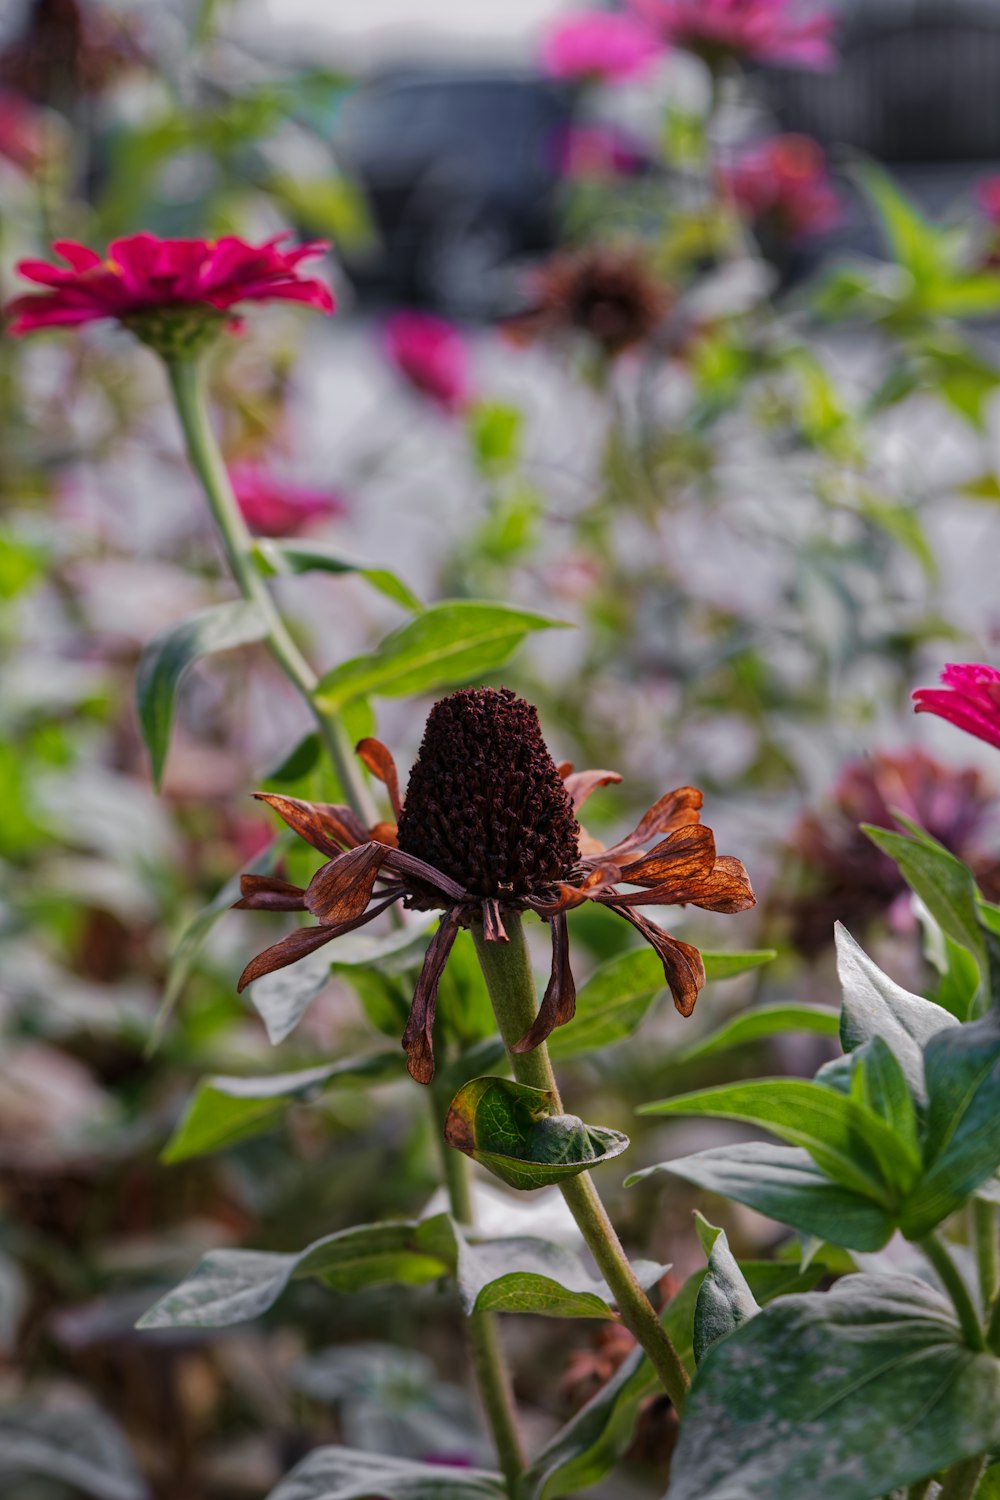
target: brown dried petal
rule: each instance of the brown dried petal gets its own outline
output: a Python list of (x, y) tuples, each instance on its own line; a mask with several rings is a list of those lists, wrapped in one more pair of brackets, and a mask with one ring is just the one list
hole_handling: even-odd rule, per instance
[(698, 905), (706, 909), (723, 913), (737, 913), (755, 906), (756, 900), (748, 873), (741, 860), (732, 856), (719, 856), (712, 874), (712, 893), (708, 899), (692, 900), (692, 904)]
[(705, 982), (705, 970), (699, 949), (664, 932), (646, 918), (622, 905), (615, 904), (613, 909), (632, 924), (657, 953), (663, 965), (665, 977), (671, 992), (675, 1007), (685, 1018), (692, 1013), (699, 993)]
[(546, 919), (579, 906), (589, 899), (597, 899), (596, 892), (601, 886), (612, 887), (621, 877), (620, 868), (614, 864), (606, 862), (591, 867), (590, 872), (580, 885), (561, 883), (556, 886), (557, 894), (555, 900), (529, 899), (528, 906), (539, 915)]
[[(621, 867), (621, 879), (628, 884), (659, 885), (665, 882), (680, 889), (688, 886), (696, 890), (711, 879), (716, 860), (714, 836), (710, 828), (700, 823), (676, 828), (647, 854)], [(677, 895), (677, 901), (697, 898)]]
[(459, 928), (458, 914), (450, 910), (443, 918), (428, 947), (416, 986), (402, 1043), (407, 1055), (407, 1070), (418, 1083), (430, 1084), (434, 1073), (433, 1042), (432, 1038), (439, 982)]
[(570, 961), (568, 925), (564, 913), (553, 917), (551, 924), (552, 948), (552, 961), (550, 978), (537, 1015), (529, 1031), (510, 1049), (514, 1053), (521, 1054), (532, 1050), (545, 1041), (554, 1029), (572, 1020), (576, 1010), (576, 991)]
[(503, 921), (499, 902), (492, 897), (482, 902), (483, 937), (487, 942), (508, 942), (509, 940)]
[(361, 740), (356, 747), (356, 752), (373, 775), (386, 786), (394, 814), (398, 818), (402, 809), (402, 800), (400, 795), (398, 774), (394, 759), (388, 748), (378, 739), (369, 737)]
[(622, 778), (619, 773), (608, 770), (589, 770), (576, 773), (567, 772), (563, 778), (566, 789), (570, 796), (573, 809), (576, 813), (590, 795), (600, 787), (621, 782)]
[(394, 848), (388, 851), (384, 868), (407, 881), (416, 881), (436, 889), (453, 901), (464, 901), (469, 899), (469, 893), (460, 885), (445, 874), (422, 860), (401, 850)]
[(301, 911), (306, 909), (304, 889), (278, 878), (266, 875), (243, 874), (240, 880), (242, 899), (234, 905), (234, 909), (268, 910), (275, 911)]
[(698, 788), (685, 786), (666, 793), (649, 809), (632, 832), (608, 851), (617, 854), (640, 848), (658, 834), (670, 832), (677, 828), (698, 823), (704, 795)]
[(271, 806), (298, 835), (328, 857), (337, 857), (343, 850), (365, 843), (369, 836), (367, 830), (351, 809), (338, 805), (308, 802), (278, 794), (254, 793), (255, 797)]
[(324, 945), (338, 935), (336, 928), (327, 925), (299, 927), (293, 932), (252, 959), (243, 971), (237, 985), (237, 992), (241, 993), (249, 984), (266, 975), (293, 963)]
[(382, 844), (370, 842), (341, 854), (319, 869), (310, 882), (305, 895), (305, 905), (322, 923), (333, 924), (354, 920), (365, 911), (371, 899), (375, 881), (389, 852)]

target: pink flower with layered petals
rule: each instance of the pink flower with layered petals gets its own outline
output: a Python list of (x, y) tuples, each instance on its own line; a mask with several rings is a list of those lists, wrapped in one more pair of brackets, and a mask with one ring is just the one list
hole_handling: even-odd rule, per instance
[(784, 134), (764, 142), (748, 151), (722, 173), (724, 185), (739, 209), (754, 223), (771, 228), (787, 240), (793, 241), (831, 229), (841, 218), (841, 204), (829, 178), (824, 152), (819, 144), (809, 137), (797, 134)]
[(941, 674), (942, 688), (918, 688), (913, 694), (916, 712), (930, 712), (1000, 749), (1000, 670), (987, 665), (975, 664), (947, 664)]
[(835, 56), (832, 41), (834, 18), (830, 11), (806, 9), (798, 0), (631, 0), (632, 10), (666, 42), (701, 55), (712, 65), (725, 59), (784, 64), (819, 70), (832, 67)]
[(242, 462), (230, 466), (229, 474), (238, 503), (249, 528), (258, 535), (270, 537), (295, 537), (314, 520), (325, 517), (346, 515), (347, 508), (342, 498), (334, 493), (317, 490), (288, 481), (256, 463)]
[(459, 330), (449, 323), (433, 315), (417, 311), (404, 310), (391, 315), (383, 329), (383, 346), (386, 354), (409, 384), (451, 414), (466, 406), (471, 398), (471, 384), (467, 345)]
[(334, 304), (330, 289), (318, 279), (301, 275), (299, 264), (324, 252), (326, 243), (311, 242), (285, 250), (279, 247), (288, 234), (279, 235), (256, 247), (233, 235), (214, 240), (166, 239), (144, 232), (111, 242), (106, 258), (73, 241), (56, 241), (52, 249), (68, 263), (68, 268), (38, 260), (24, 260), (17, 266), (21, 275), (47, 289), (16, 297), (7, 310), (15, 319), (9, 331), (17, 336), (48, 327), (77, 325), (110, 318), (129, 323), (146, 315), (201, 308), (211, 313), (226, 312), (243, 302), (295, 301), (332, 313)]
[(584, 12), (560, 18), (548, 32), (543, 42), (541, 56), (542, 66), (550, 77), (561, 79), (588, 79), (608, 82), (630, 78), (641, 74), (664, 50), (664, 44), (642, 21), (625, 14), (602, 12)]

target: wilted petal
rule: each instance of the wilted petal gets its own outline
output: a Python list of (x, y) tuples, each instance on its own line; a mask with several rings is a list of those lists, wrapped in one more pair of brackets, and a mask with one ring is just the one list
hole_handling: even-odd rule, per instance
[(314, 951), (338, 935), (336, 928), (327, 925), (299, 927), (283, 939), (256, 956), (244, 969), (237, 984), (237, 990), (240, 994), (249, 984), (266, 975), (291, 964)]
[(622, 840), (611, 847), (610, 853), (619, 854), (640, 848), (657, 835), (671, 832), (677, 828), (697, 823), (703, 802), (703, 794), (698, 788), (685, 786), (666, 793), (650, 808), (633, 831)]
[(361, 740), (356, 747), (356, 752), (373, 775), (386, 786), (394, 814), (398, 818), (402, 808), (397, 769), (392, 754), (382, 742), (375, 738), (368, 737)]
[(592, 793), (600, 787), (621, 782), (622, 778), (619, 773), (608, 770), (588, 770), (577, 773), (568, 772), (564, 777), (564, 786), (569, 794), (574, 812), (578, 810)]
[(381, 844), (370, 842), (341, 854), (322, 867), (313, 877), (305, 894), (305, 905), (322, 923), (331, 924), (354, 920), (365, 911), (371, 898), (375, 881), (389, 851)]
[(621, 876), (620, 868), (614, 864), (606, 862), (591, 867), (590, 872), (580, 885), (561, 883), (556, 886), (556, 898), (547, 902), (541, 898), (534, 898), (527, 903), (542, 918), (548, 919), (581, 905), (589, 899), (595, 899), (595, 893), (601, 886), (612, 887)]
[[(710, 881), (716, 861), (715, 844), (711, 829), (699, 823), (675, 829), (649, 853), (621, 867), (621, 879), (628, 884), (658, 885), (666, 881), (680, 889), (687, 886), (698, 889), (703, 882)], [(677, 901), (696, 898), (677, 896)]]
[(464, 888), (445, 874), (422, 860), (401, 850), (395, 848), (388, 851), (385, 863), (385, 869), (406, 879), (414, 880), (436, 889), (453, 901), (465, 901), (469, 899), (469, 894)]
[(483, 934), (485, 940), (489, 942), (508, 942), (509, 940), (502, 918), (499, 902), (493, 897), (482, 902)]
[(738, 858), (731, 856), (719, 856), (712, 873), (712, 888), (709, 897), (700, 899), (691, 898), (692, 903), (706, 909), (723, 913), (736, 913), (749, 909), (757, 903), (746, 868)]
[(255, 793), (255, 797), (271, 806), (294, 832), (328, 857), (336, 857), (344, 850), (367, 842), (369, 836), (367, 830), (351, 809), (343, 806), (321, 803), (313, 803), (279, 794)]
[(433, 1030), (439, 982), (459, 928), (458, 914), (450, 910), (443, 918), (428, 947), (416, 986), (402, 1043), (407, 1055), (407, 1070), (418, 1083), (429, 1084), (434, 1075)]
[(576, 991), (570, 961), (568, 925), (565, 914), (559, 914), (551, 919), (552, 953), (551, 975), (537, 1015), (528, 1032), (510, 1049), (514, 1053), (521, 1054), (532, 1050), (545, 1041), (554, 1029), (572, 1020), (576, 1007)]
[(692, 1013), (699, 993), (705, 982), (705, 968), (698, 949), (671, 936), (644, 917), (617, 903), (610, 907), (631, 923), (654, 949), (662, 962), (665, 976), (676, 1009), (685, 1017)]
[(306, 909), (304, 889), (272, 876), (253, 874), (243, 874), (240, 881), (242, 898), (232, 909), (270, 910), (275, 911), (301, 911)]

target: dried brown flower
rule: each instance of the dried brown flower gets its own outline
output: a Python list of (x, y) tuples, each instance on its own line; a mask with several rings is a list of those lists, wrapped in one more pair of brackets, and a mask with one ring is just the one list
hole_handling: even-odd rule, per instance
[(740, 860), (716, 854), (712, 831), (699, 822), (702, 793), (688, 786), (662, 796), (631, 833), (607, 850), (582, 832), (575, 815), (596, 788), (622, 779), (612, 771), (573, 772), (571, 765), (556, 766), (542, 738), (536, 709), (510, 691), (488, 689), (458, 691), (433, 706), (403, 803), (393, 757), (377, 739), (362, 740), (357, 751), (372, 774), (385, 784), (398, 822), (366, 829), (350, 809), (270, 794), (257, 794), (327, 859), (305, 889), (269, 876), (244, 875), (242, 908), (312, 912), (319, 925), (298, 929), (256, 957), (242, 973), (239, 989), (369, 921), (396, 902), (421, 910), (443, 910), (445, 914), (426, 952), (403, 1041), (411, 1075), (425, 1084), (433, 1075), (432, 1033), (438, 984), (459, 927), (480, 924), (486, 941), (505, 942), (504, 912), (533, 911), (552, 926), (552, 972), (536, 1021), (514, 1050), (530, 1051), (574, 1015), (576, 992), (569, 960), (567, 911), (589, 900), (610, 908), (632, 924), (659, 955), (677, 1010), (689, 1016), (706, 977), (699, 950), (661, 930), (636, 908), (654, 905), (691, 904), (722, 912), (738, 912), (755, 904), (749, 880)]
[(561, 252), (552, 257), (539, 271), (534, 301), (527, 311), (507, 322), (507, 330), (517, 342), (532, 342), (542, 338), (581, 334), (590, 339), (605, 356), (612, 359), (650, 339), (669, 310), (671, 300), (666, 286), (655, 276), (642, 252), (630, 247), (603, 246)]

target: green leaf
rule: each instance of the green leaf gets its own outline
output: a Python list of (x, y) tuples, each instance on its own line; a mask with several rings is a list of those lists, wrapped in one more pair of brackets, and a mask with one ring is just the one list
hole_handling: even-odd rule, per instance
[(742, 1045), (789, 1032), (805, 1032), (827, 1036), (837, 1036), (839, 1024), (839, 1012), (829, 1007), (800, 1004), (782, 1004), (757, 1008), (738, 1014), (717, 1030), (681, 1049), (674, 1057), (673, 1062), (687, 1062), (713, 1055)]
[(794, 1146), (805, 1147), (820, 1168), (841, 1185), (881, 1203), (912, 1187), (919, 1169), (919, 1160), (870, 1109), (818, 1082), (798, 1079), (774, 1078), (724, 1085), (641, 1106), (639, 1114), (679, 1114), (737, 1119), (764, 1128)]
[(344, 1060), (292, 1073), (247, 1078), (216, 1076), (201, 1079), (181, 1121), (161, 1155), (161, 1161), (170, 1164), (213, 1152), (265, 1132), (279, 1121), (290, 1103), (315, 1097), (329, 1084), (371, 1084), (399, 1079), (403, 1071), (400, 1051), (385, 1052), (361, 1058)]
[(971, 871), (957, 858), (924, 834), (922, 838), (910, 837), (862, 823), (861, 828), (876, 846), (896, 862), (905, 880), (921, 899), (946, 933), (976, 956), (982, 972), (986, 973), (986, 957), (977, 912), (977, 887)]
[(919, 1238), (962, 1204), (971, 1193), (1000, 1167), (1000, 1012), (994, 1011), (979, 1021), (948, 1028), (929, 1039), (924, 1052), (927, 1098), (924, 1143), (924, 1171), (919, 1184), (903, 1207), (901, 1229), (909, 1238)]
[(693, 1338), (693, 1352), (698, 1365), (715, 1344), (726, 1338), (759, 1311), (759, 1306), (730, 1248), (725, 1231), (717, 1230), (710, 1250), (707, 1271), (698, 1291), (694, 1317)]
[(992, 1464), (984, 1473), (975, 1491), (974, 1500), (1000, 1500), (1000, 1464)]
[(267, 633), (266, 623), (254, 604), (235, 602), (212, 607), (168, 628), (153, 638), (144, 650), (139, 664), (137, 680), (137, 709), (141, 728), (150, 757), (154, 784), (159, 790), (167, 754), (177, 692), (183, 677), (196, 660), (205, 655), (224, 651), (264, 639)]
[(840, 1030), (842, 1044), (846, 1052), (851, 1052), (878, 1036), (888, 1045), (901, 1065), (906, 1080), (918, 1103), (925, 1098), (923, 1047), (936, 1033), (957, 1024), (954, 1017), (941, 1007), (904, 989), (885, 975), (841, 924), (837, 922), (835, 930), (838, 972), (843, 994)]
[(896, 1227), (895, 1216), (866, 1196), (831, 1182), (806, 1151), (756, 1142), (715, 1148), (646, 1168), (626, 1179), (626, 1187), (659, 1173), (668, 1173), (743, 1204), (779, 1222), (846, 1248), (869, 1252), (883, 1248)]
[[(477, 1311), (542, 1314), (547, 1316), (609, 1319), (613, 1317), (614, 1297), (604, 1280), (588, 1271), (575, 1253), (559, 1245), (534, 1237), (507, 1237), (490, 1240), (469, 1239), (459, 1230), (456, 1235), (458, 1253), (457, 1277), (460, 1296), (467, 1315)], [(653, 1286), (670, 1268), (640, 1261), (632, 1266), (642, 1287)]]
[(949, 268), (945, 234), (922, 215), (910, 199), (905, 196), (890, 176), (872, 163), (865, 163), (856, 168), (856, 175), (877, 212), (889, 251), (895, 260), (908, 270), (917, 284), (932, 283), (945, 277)]
[(378, 1456), (368, 1452), (342, 1447), (325, 1447), (314, 1450), (271, 1491), (266, 1500), (504, 1500), (507, 1490), (500, 1476), (485, 1471), (427, 1464), (417, 1461)]
[(248, 992), (254, 1006), (264, 1023), (271, 1045), (278, 1045), (293, 1031), (308, 1007), (329, 984), (331, 976), (330, 952), (324, 947), (288, 966), (264, 976), (249, 986)]
[[(575, 1017), (571, 1022), (555, 1031), (549, 1039), (548, 1046), (553, 1058), (564, 1059), (611, 1046), (635, 1033), (665, 991), (662, 965), (656, 954), (647, 947), (630, 950), (608, 961), (596, 970), (578, 992)], [(703, 952), (707, 979), (724, 981), (769, 961), (775, 956), (774, 950), (755, 950), (744, 952)]]
[(389, 1221), (353, 1227), (318, 1240), (297, 1254), (224, 1249), (208, 1253), (180, 1284), (155, 1304), (139, 1321), (138, 1328), (227, 1326), (260, 1316), (276, 1302), (291, 1280), (315, 1276), (338, 1290), (349, 1291), (380, 1284), (419, 1285), (438, 1278), (453, 1265), (453, 1239), (447, 1214), (420, 1221)]
[(550, 1094), (499, 1077), (483, 1077), (470, 1081), (455, 1095), (445, 1125), (445, 1141), (468, 1155), (511, 1186), (525, 1191), (567, 1179), (621, 1154), (630, 1145), (627, 1136), (603, 1127), (586, 1125), (576, 1116), (553, 1113)]
[(670, 1500), (801, 1500), (871, 1500), (984, 1451), (1000, 1439), (1000, 1360), (964, 1346), (948, 1300), (914, 1276), (850, 1275), (824, 1294), (788, 1297), (763, 1310), (709, 1352), (694, 1381), (671, 1471)]
[(918, 1160), (920, 1156), (917, 1108), (901, 1065), (882, 1037), (876, 1036), (851, 1055), (854, 1071), (851, 1087), (852, 1097), (883, 1119)]
[(76, 1396), (64, 1398), (56, 1393), (42, 1401), (37, 1394), (32, 1401), (0, 1407), (0, 1477), (8, 1479), (39, 1479), (58, 1482), (97, 1500), (147, 1500), (148, 1491), (121, 1432), (111, 1418), (87, 1398)]
[(323, 707), (335, 711), (350, 699), (369, 694), (394, 697), (416, 695), (461, 684), (502, 667), (529, 632), (562, 627), (564, 622), (502, 605), (475, 601), (456, 601), (433, 605), (385, 638), (370, 654), (344, 662), (324, 677), (316, 693)]
[(265, 570), (272, 574), (301, 574), (311, 571), (320, 571), (336, 574), (354, 574), (365, 579), (375, 589), (408, 611), (419, 612), (424, 608), (422, 602), (398, 576), (387, 569), (377, 568), (346, 558), (339, 549), (328, 543), (298, 539), (258, 539), (253, 547)]
[(468, 432), (474, 458), (480, 472), (490, 477), (510, 472), (519, 462), (523, 425), (523, 415), (519, 408), (501, 402), (476, 402), (468, 413)]

